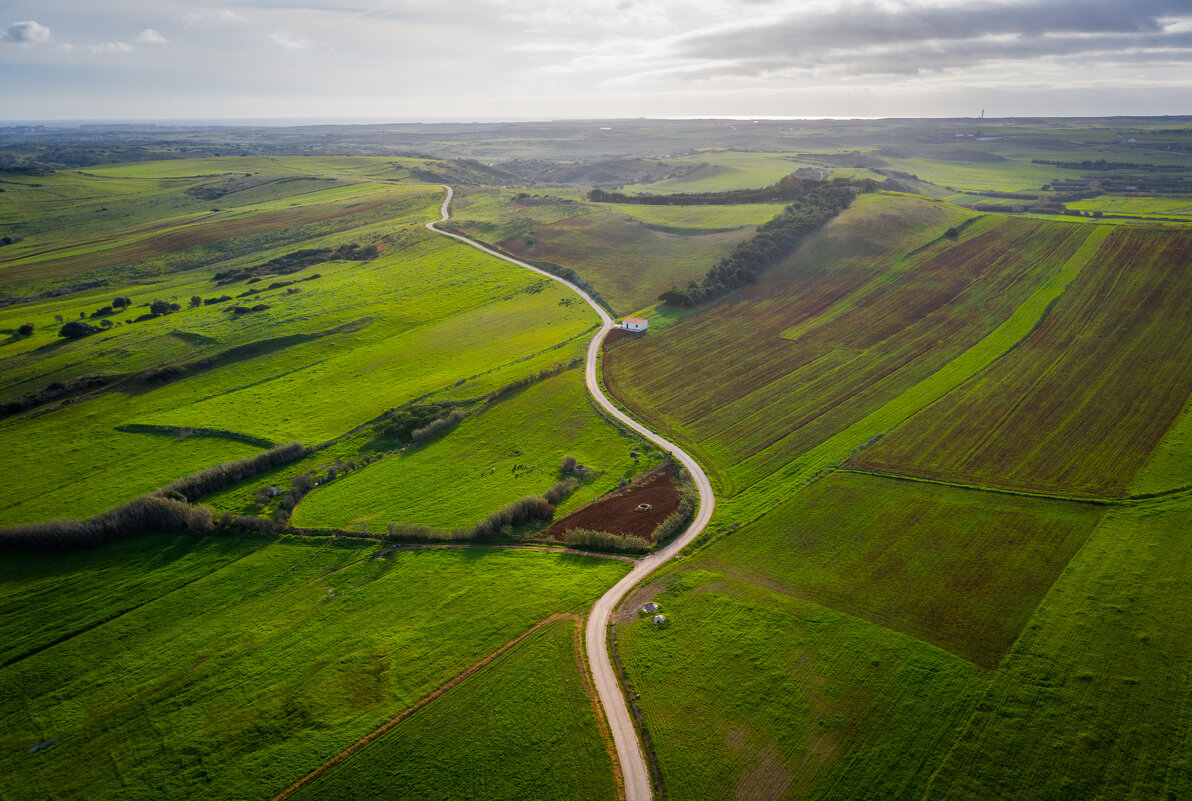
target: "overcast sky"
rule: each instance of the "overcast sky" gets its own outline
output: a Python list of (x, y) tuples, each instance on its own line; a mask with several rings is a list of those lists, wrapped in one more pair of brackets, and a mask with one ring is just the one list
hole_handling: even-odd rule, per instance
[(1192, 0), (832, 0), (358, 0), (269, 0), (215, 4), (175, 0), (0, 0), (0, 119), (346, 118), (463, 119), (727, 116), (976, 116), (1089, 115), (1192, 113)]

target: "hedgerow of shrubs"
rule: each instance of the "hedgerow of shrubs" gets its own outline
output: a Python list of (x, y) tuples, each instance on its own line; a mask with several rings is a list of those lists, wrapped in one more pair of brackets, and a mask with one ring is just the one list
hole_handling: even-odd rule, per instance
[[(398, 409), (389, 410), (381, 421), (374, 425), (374, 431), (377, 435), (400, 441), (421, 441), (462, 419), (462, 413), (451, 422), (445, 422), (438, 428), (428, 431), (433, 426), (438, 425), (440, 421), (451, 417), (455, 410), (454, 404), (447, 402), (440, 403), (414, 404)], [(415, 439), (415, 433), (421, 431), (420, 440)]]
[(128, 503), (87, 518), (54, 520), (0, 529), (0, 548), (20, 549), (65, 550), (95, 546), (122, 539), (157, 532), (174, 532), (189, 530), (197, 534), (208, 534), (213, 528), (213, 516), (211, 510), (205, 507), (192, 506), (176, 494), (165, 496), (156, 494), (140, 497)]
[(579, 528), (575, 528), (567, 531), (564, 535), (564, 541), (567, 545), (578, 548), (606, 551), (616, 551), (636, 553), (644, 553), (650, 550), (650, 544), (641, 538)]
[(416, 443), (421, 443), (426, 441), (438, 434), (456, 425), (466, 417), (466, 413), (461, 409), (453, 409), (450, 413), (433, 421), (426, 425), (411, 432), (411, 438)]
[(191, 502), (203, 496), (226, 488), (245, 479), (303, 458), (311, 451), (299, 441), (276, 446), (262, 453), (231, 462), (215, 465), (190, 476), (177, 480), (155, 493), (161, 496), (175, 491)]

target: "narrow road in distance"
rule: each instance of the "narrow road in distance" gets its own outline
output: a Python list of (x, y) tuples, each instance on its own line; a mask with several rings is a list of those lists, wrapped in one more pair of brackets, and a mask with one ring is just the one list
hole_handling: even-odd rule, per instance
[(585, 369), (587, 388), (597, 403), (614, 418), (671, 454), (684, 466), (692, 477), (699, 494), (698, 510), (690, 526), (667, 545), (637, 561), (633, 569), (598, 600), (589, 615), (585, 632), (585, 644), (596, 688), (607, 717), (623, 774), (627, 801), (649, 801), (652, 797), (650, 778), (635, 728), (608, 653), (607, 634), (611, 613), (626, 594), (648, 575), (669, 560), (703, 531), (712, 516), (715, 500), (709, 479), (695, 460), (678, 446), (648, 429), (621, 411), (606, 397), (597, 380), (598, 359), (604, 339), (617, 323), (587, 292), (560, 277), (484, 246), (463, 236), (440, 229), (436, 224), (448, 221), (453, 188), (442, 185), (446, 192), (439, 220), (425, 224), (429, 230), (452, 238), (517, 266), (534, 272), (565, 285), (580, 296), (600, 317), (602, 324), (588, 346)]

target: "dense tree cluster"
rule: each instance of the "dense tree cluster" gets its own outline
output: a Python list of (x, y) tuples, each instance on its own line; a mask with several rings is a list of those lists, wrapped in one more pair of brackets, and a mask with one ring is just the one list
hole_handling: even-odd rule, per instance
[(100, 332), (103, 329), (81, 321), (72, 321), (64, 324), (59, 330), (58, 336), (63, 338), (72, 339), (76, 339), (84, 337)]
[(374, 426), (374, 431), (377, 435), (400, 441), (410, 441), (414, 439), (414, 432), (424, 429), (450, 414), (454, 405), (445, 401), (445, 403), (413, 404), (397, 409), (389, 410), (381, 421)]
[(846, 180), (816, 183), (816, 187), (785, 208), (783, 212), (758, 228), (755, 235), (738, 246), (708, 272), (701, 282), (690, 282), (687, 288), (673, 288), (661, 294), (658, 299), (670, 305), (694, 307), (756, 280), (764, 269), (786, 257), (805, 236), (848, 207), (857, 190), (856, 186)]

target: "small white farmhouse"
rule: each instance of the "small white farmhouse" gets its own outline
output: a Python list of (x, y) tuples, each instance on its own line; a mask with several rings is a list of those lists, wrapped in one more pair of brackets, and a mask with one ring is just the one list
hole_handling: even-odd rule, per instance
[(625, 330), (638, 332), (647, 330), (648, 322), (645, 318), (631, 317), (627, 317), (622, 321), (622, 326)]

